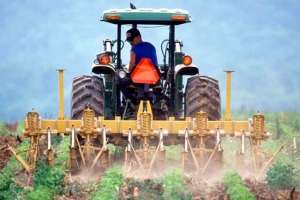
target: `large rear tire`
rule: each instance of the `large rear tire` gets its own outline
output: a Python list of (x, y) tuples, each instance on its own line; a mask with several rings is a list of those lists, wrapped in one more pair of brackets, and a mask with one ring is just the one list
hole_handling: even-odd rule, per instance
[(81, 76), (80, 76), (73, 79), (72, 88), (72, 100), (71, 115), (72, 119), (77, 119), (81, 118), (83, 110), (88, 106), (95, 111), (95, 116), (103, 116), (104, 114), (104, 85), (102, 79), (96, 76), (92, 76), (85, 75)]
[(195, 75), (195, 76), (188, 78), (186, 86), (185, 98), (186, 108), (186, 116), (191, 117), (195, 117), (196, 113), (200, 111), (208, 112), (208, 120), (219, 120), (221, 117), (220, 93), (218, 81), (212, 78), (205, 76)]

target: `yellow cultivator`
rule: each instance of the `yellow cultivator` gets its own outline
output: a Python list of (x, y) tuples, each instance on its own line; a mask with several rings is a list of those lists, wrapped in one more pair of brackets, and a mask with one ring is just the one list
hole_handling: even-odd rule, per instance
[[(88, 107), (83, 111), (82, 118), (77, 120), (65, 118), (63, 108), (63, 71), (59, 70), (59, 114), (58, 119), (42, 119), (37, 112), (29, 112), (26, 118), (24, 136), (30, 138), (27, 160), (17, 157), (26, 170), (30, 172), (35, 169), (35, 164), (38, 158), (39, 152), (39, 141), (43, 139), (47, 141), (47, 159), (50, 166), (55, 159), (50, 137), (54, 134), (61, 134), (70, 137), (70, 156), (69, 166), (71, 170), (77, 171), (81, 168), (96, 168), (109, 166), (111, 162), (109, 151), (107, 146), (109, 141), (115, 145), (124, 146), (124, 169), (129, 173), (133, 173), (139, 169), (143, 170), (144, 175), (150, 175), (154, 167), (158, 165), (163, 166), (165, 159), (165, 145), (176, 144), (180, 144), (184, 147), (181, 156), (181, 164), (185, 171), (192, 171), (197, 173), (204, 174), (209, 166), (213, 167), (221, 164), (223, 151), (221, 140), (224, 136), (240, 137), (244, 144), (246, 137), (250, 139), (256, 152), (256, 165), (259, 163), (259, 151), (261, 141), (267, 138), (268, 134), (265, 129), (265, 125), (264, 116), (259, 113), (255, 114), (251, 120), (243, 121), (237, 121), (231, 120), (231, 113), (230, 108), (226, 107), (225, 119), (217, 121), (208, 120), (207, 112), (199, 111), (194, 118), (187, 117), (183, 120), (176, 120), (173, 116), (166, 120), (153, 120), (153, 116), (150, 101), (140, 101), (136, 120), (122, 120), (119, 116), (114, 119), (104, 119), (104, 117), (96, 117), (94, 111)], [(227, 84), (231, 83), (227, 72)], [(230, 105), (230, 97), (227, 97), (227, 105)], [(230, 94), (230, 87), (227, 87), (227, 95)], [(207, 142), (213, 142), (213, 145), (207, 145)], [(244, 145), (242, 143), (242, 152), (244, 152)], [(211, 164), (212, 160), (216, 161)]]

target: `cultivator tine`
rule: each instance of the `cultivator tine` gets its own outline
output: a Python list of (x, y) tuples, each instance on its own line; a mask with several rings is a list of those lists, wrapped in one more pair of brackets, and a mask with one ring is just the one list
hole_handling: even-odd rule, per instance
[(188, 132), (189, 131), (185, 130), (185, 138), (184, 151), (185, 152), (187, 153), (188, 151)]
[(206, 173), (207, 168), (209, 165), (213, 157), (217, 151), (219, 151), (221, 140), (219, 140), (217, 144), (215, 146), (213, 150), (205, 164), (201, 171), (201, 175), (204, 175), (205, 171)]
[(157, 155), (159, 151), (164, 152), (165, 150), (164, 151), (163, 138), (163, 131), (161, 127), (159, 130), (159, 142), (153, 155), (151, 159), (147, 175), (149, 177), (151, 174), (153, 166), (157, 157)]
[(160, 144), (158, 144), (156, 149), (152, 157), (148, 171), (147, 176), (149, 177), (151, 173), (153, 165), (156, 159), (158, 151), (160, 150), (161, 142), (160, 140), (159, 143)]
[(131, 128), (129, 128), (128, 133), (128, 142), (127, 149), (130, 153), (131, 149), (131, 148), (132, 144), (131, 146), (132, 142), (132, 132)]
[(216, 130), (216, 144), (218, 147), (218, 151), (222, 151), (221, 140), (220, 131), (218, 127)]
[(83, 151), (82, 152), (82, 148), (78, 139), (78, 137), (75, 137), (78, 148), (80, 154), (81, 160), (84, 166), (86, 166), (86, 162)]
[(272, 156), (265, 164), (261, 169), (258, 174), (257, 173), (256, 180), (257, 180), (262, 176), (264, 172), (272, 163), (274, 159), (281, 151), (284, 147), (284, 145), (281, 145), (278, 149)]
[(95, 166), (97, 162), (101, 156), (103, 152), (105, 149), (105, 147), (103, 146), (96, 156), (92, 163), (91, 167), (89, 168), (93, 169)]
[(252, 163), (254, 171), (254, 174), (258, 173), (257, 172), (257, 161), (256, 156), (255, 147), (251, 139), (251, 138), (249, 139), (250, 143), (251, 154), (252, 156), (251, 155), (252, 159)]
[(71, 143), (70, 141), (71, 147), (71, 148), (75, 148), (75, 130), (74, 125), (72, 125), (70, 139)]
[(197, 171), (199, 171), (200, 167), (199, 168), (199, 163), (195, 155), (191, 144), (190, 143), (188, 136), (188, 128), (185, 129), (186, 133), (186, 140), (190, 151), (192, 156), (193, 161)]
[(163, 136), (163, 131), (161, 127), (159, 130), (159, 140), (160, 144), (159, 148), (160, 146), (160, 151), (163, 151), (164, 149)]
[(94, 159), (90, 168), (93, 169), (97, 163), (99, 159), (102, 155), (103, 152), (107, 150), (107, 140), (106, 133), (106, 129), (105, 125), (102, 129), (102, 147)]
[(102, 146), (104, 149), (105, 151), (107, 148), (107, 137), (106, 132), (106, 128), (105, 125), (102, 129), (102, 142), (103, 142)]
[(131, 143), (130, 142), (130, 146), (133, 152), (135, 158), (138, 163), (140, 168), (143, 166), (143, 165), (139, 157), (136, 152)]
[(243, 129), (241, 139), (241, 154), (245, 154), (245, 132)]
[(47, 132), (47, 140), (48, 138), (47, 142), (48, 140), (47, 145), (47, 162), (49, 166), (55, 165), (54, 164), (54, 153), (52, 148), (51, 137), (51, 131), (50, 127), (48, 127)]
[(47, 143), (47, 150), (50, 150), (52, 148), (51, 143), (51, 131), (49, 127), (48, 126), (47, 133), (47, 140), (48, 138)]
[(297, 150), (297, 143), (296, 138), (297, 137), (293, 136), (293, 149), (295, 153)]
[[(139, 166), (140, 169), (143, 165), (139, 157), (132, 144), (132, 130), (130, 127), (128, 130), (128, 134), (127, 138), (128, 142), (127, 146), (125, 150), (125, 168), (126, 168), (129, 166), (127, 165), (131, 163), (131, 158), (130, 154), (134, 154), (133, 155)], [(129, 157), (128, 155), (129, 153)]]

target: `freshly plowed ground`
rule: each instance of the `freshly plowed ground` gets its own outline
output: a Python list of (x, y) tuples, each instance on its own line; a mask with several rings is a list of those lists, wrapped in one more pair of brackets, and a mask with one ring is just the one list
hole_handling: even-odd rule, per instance
[(11, 152), (8, 150), (4, 148), (7, 144), (13, 147), (16, 147), (18, 144), (17, 138), (12, 136), (0, 136), (0, 170), (5, 166), (9, 159), (11, 155)]

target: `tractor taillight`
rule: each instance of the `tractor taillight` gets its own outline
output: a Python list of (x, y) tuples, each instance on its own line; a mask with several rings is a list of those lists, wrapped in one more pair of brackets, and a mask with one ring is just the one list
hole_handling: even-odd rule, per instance
[(192, 57), (187, 55), (185, 55), (184, 57), (183, 55), (182, 61), (184, 65), (190, 65), (192, 62)]
[(97, 56), (97, 61), (98, 59), (99, 64), (103, 64), (106, 65), (110, 63), (111, 62), (110, 57), (109, 55), (105, 54), (101, 54)]
[(113, 21), (120, 20), (120, 16), (118, 15), (109, 15), (105, 16), (105, 19), (108, 21)]
[(186, 20), (186, 16), (184, 15), (173, 15), (171, 18), (172, 21), (185, 21)]

